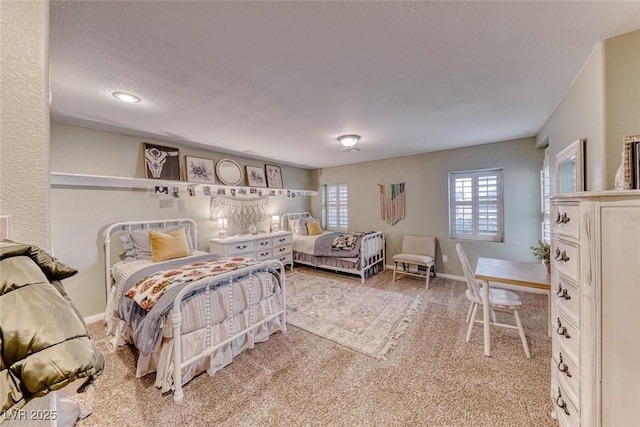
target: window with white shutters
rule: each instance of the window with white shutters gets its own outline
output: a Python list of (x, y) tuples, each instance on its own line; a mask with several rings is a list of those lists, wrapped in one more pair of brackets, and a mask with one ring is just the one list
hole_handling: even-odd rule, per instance
[(348, 228), (348, 188), (346, 184), (334, 184), (332, 185), (325, 185), (322, 187), (323, 211), (323, 222), (326, 229), (331, 230), (346, 231)]
[(489, 170), (452, 172), (449, 175), (450, 238), (455, 239), (461, 239), (491, 241), (503, 241), (503, 206), (502, 169), (493, 169)]

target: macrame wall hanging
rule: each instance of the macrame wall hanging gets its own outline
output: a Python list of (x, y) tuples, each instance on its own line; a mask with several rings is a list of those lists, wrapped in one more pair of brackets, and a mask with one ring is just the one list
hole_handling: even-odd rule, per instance
[(404, 182), (396, 184), (383, 184), (384, 180), (388, 172), (391, 167), (395, 168), (392, 163), (387, 168), (379, 185), (380, 199), (380, 218), (386, 222), (392, 225), (405, 218), (405, 184)]
[(217, 196), (212, 196), (210, 204), (210, 219), (221, 218), (227, 218), (229, 224), (238, 226), (242, 228), (246, 228), (253, 224), (270, 219), (270, 213), (271, 211), (268, 196), (260, 198), (248, 199), (233, 199)]

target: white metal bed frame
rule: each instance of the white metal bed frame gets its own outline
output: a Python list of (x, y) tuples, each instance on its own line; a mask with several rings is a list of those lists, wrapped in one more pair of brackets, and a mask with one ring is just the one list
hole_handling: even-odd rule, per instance
[[(215, 276), (215, 280), (206, 287), (206, 292), (220, 283), (231, 280), (235, 277), (271, 269), (279, 269), (282, 273), (280, 277), (280, 309), (267, 316), (259, 322), (255, 322), (251, 311), (249, 326), (221, 342), (215, 344), (210, 342), (211, 332), (211, 319), (207, 316), (206, 322), (207, 334), (207, 343), (204, 350), (186, 361), (182, 361), (181, 334), (182, 317), (180, 304), (185, 295), (195, 288), (201, 286), (197, 281), (186, 285), (175, 298), (171, 314), (173, 329), (174, 366), (173, 380), (174, 388), (174, 395), (173, 399), (176, 404), (181, 403), (184, 399), (182, 379), (182, 369), (212, 354), (218, 349), (238, 338), (248, 334), (249, 348), (253, 350), (255, 343), (255, 330), (263, 324), (281, 315), (282, 333), (286, 333), (286, 301), (284, 265), (278, 260), (270, 260)], [(168, 226), (189, 223), (194, 245), (197, 245), (197, 227), (195, 221), (189, 219), (179, 218), (177, 219), (121, 222), (110, 225), (104, 232), (105, 274), (106, 279), (107, 299), (110, 292), (112, 277), (110, 260), (111, 242), (111, 234), (118, 231), (129, 231), (136, 229), (167, 228)], [(233, 306), (231, 307), (230, 318), (234, 318)], [(207, 373), (212, 376), (211, 368)]]
[[(296, 260), (294, 255), (294, 263), (297, 263), (335, 271), (358, 275), (361, 279), (361, 283), (365, 283), (366, 273), (380, 262), (383, 270), (385, 267), (385, 241), (384, 234), (380, 231), (363, 236), (361, 243), (360, 258), (360, 270), (353, 268), (346, 268), (322, 264), (316, 264), (300, 260)], [(289, 219), (293, 220), (302, 218), (313, 217), (309, 212), (300, 212), (296, 213), (286, 213), (281, 216), (280, 230), (289, 230)], [(374, 261), (369, 263), (370, 258)]]

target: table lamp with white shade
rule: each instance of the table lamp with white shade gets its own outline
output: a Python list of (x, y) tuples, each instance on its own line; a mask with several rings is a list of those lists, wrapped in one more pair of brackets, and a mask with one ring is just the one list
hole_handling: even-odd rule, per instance
[(280, 230), (280, 226), (279, 221), (280, 223), (280, 219), (279, 215), (273, 215), (272, 218), (271, 224), (271, 228), (272, 232), (276, 232)]
[(226, 230), (228, 226), (228, 222), (227, 218), (219, 218), (217, 219), (218, 229), (218, 237), (222, 238), (226, 238), (227, 234)]

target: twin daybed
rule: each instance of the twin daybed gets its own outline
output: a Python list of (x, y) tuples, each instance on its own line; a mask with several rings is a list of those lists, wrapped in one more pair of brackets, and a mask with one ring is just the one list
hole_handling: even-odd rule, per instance
[[(293, 259), (295, 263), (336, 271), (359, 275), (363, 284), (366, 278), (384, 269), (385, 265), (385, 240), (382, 232), (341, 233), (321, 230), (318, 222), (307, 212), (284, 214), (281, 219), (281, 229), (293, 231)], [(308, 222), (315, 222), (313, 234), (303, 228)]]
[[(211, 375), (232, 362), (233, 357), (278, 331), (286, 332), (284, 266), (278, 261), (257, 262), (246, 258), (224, 258), (196, 250), (197, 234), (195, 221), (187, 219), (121, 222), (110, 225), (104, 232), (105, 270), (108, 300), (105, 319), (115, 345), (134, 344), (139, 351), (136, 374), (137, 378), (156, 371), (155, 385), (164, 392), (174, 389), (174, 400), (177, 404), (183, 400), (182, 385), (204, 370)], [(111, 265), (111, 260), (121, 254), (124, 249), (126, 258)], [(172, 245), (180, 248), (168, 259), (162, 259), (176, 249)], [(182, 250), (185, 256), (173, 257)]]

